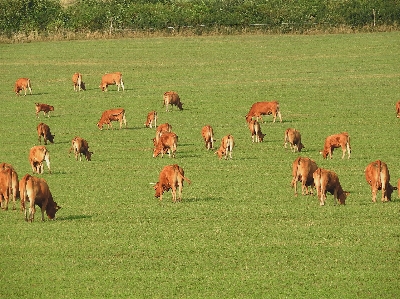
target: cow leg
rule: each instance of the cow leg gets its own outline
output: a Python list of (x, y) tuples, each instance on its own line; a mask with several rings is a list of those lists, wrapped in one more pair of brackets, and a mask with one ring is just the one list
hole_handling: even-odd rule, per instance
[(172, 194), (172, 199), (175, 204), (176, 200), (176, 183), (175, 181), (172, 185), (172, 192), (171, 190)]
[(372, 200), (375, 204), (376, 201), (377, 189), (373, 189), (372, 187)]
[(350, 148), (350, 144), (348, 143), (346, 144), (348, 155), (348, 159), (350, 159), (351, 149)]
[(124, 90), (124, 84), (121, 78), (120, 84), (122, 89), (123, 92)]

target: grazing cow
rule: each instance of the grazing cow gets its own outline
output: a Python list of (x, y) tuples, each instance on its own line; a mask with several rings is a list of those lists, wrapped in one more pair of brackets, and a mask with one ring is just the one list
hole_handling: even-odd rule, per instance
[(154, 123), (154, 127), (158, 126), (157, 125), (157, 112), (155, 111), (150, 111), (147, 116), (147, 117), (146, 121), (144, 125), (146, 126), (144, 127), (148, 127), (152, 128), (153, 127), (153, 123)]
[(38, 140), (41, 145), (41, 138), (43, 135), (44, 143), (46, 146), (47, 144), (47, 140), (48, 140), (52, 143), (54, 143), (54, 139), (55, 135), (52, 135), (50, 129), (48, 125), (44, 123), (39, 123), (37, 127), (38, 139)]
[(82, 74), (78, 72), (76, 73), (74, 73), (72, 77), (73, 87), (74, 85), (74, 91), (79, 91), (83, 90), (86, 91), (85, 84), (82, 80)]
[(256, 120), (251, 120), (249, 124), (249, 129), (251, 133), (252, 141), (257, 143), (259, 142), (263, 142), (263, 138), (265, 137), (265, 134), (262, 133), (260, 123)]
[(387, 202), (391, 200), (391, 196), (393, 192), (398, 187), (393, 187), (390, 183), (390, 176), (388, 168), (386, 163), (385, 163), (380, 160), (375, 161), (368, 164), (365, 170), (365, 176), (368, 183), (371, 187), (372, 195), (372, 201), (376, 203), (376, 196), (378, 190), (382, 190), (382, 197), (381, 202)]
[(113, 73), (109, 73), (102, 76), (102, 78), (100, 86), (99, 86), (102, 91), (107, 91), (108, 84), (109, 85), (117, 85), (118, 91), (120, 90), (120, 86), (124, 92), (124, 84), (122, 78), (122, 73), (120, 72), (115, 72)]
[(159, 181), (154, 185), (155, 193), (155, 197), (160, 198), (160, 203), (162, 200), (163, 193), (168, 191), (172, 188), (172, 199), (175, 203), (177, 199), (176, 192), (176, 188), (178, 187), (179, 194), (178, 195), (178, 200), (181, 201), (182, 195), (183, 181), (186, 180), (190, 185), (191, 181), (184, 176), (184, 172), (182, 168), (176, 164), (168, 165), (163, 168), (160, 173), (159, 177)]
[(229, 135), (224, 136), (221, 140), (221, 144), (219, 149), (214, 153), (217, 154), (220, 160), (222, 157), (224, 155), (226, 160), (229, 152), (229, 156), (231, 160), (232, 158), (232, 153), (234, 145), (234, 140), (233, 136), (229, 134)]
[(79, 156), (79, 160), (82, 161), (82, 154), (84, 155), (87, 161), (91, 161), (91, 155), (94, 153), (88, 150), (89, 147), (88, 144), (86, 140), (80, 137), (76, 136), (76, 137), (72, 139), (71, 143), (71, 147), (69, 151), (69, 155), (73, 150), (76, 160), (78, 160), (78, 156)]
[(44, 116), (46, 116), (50, 117), (49, 113), (50, 111), (54, 111), (54, 107), (50, 105), (41, 103), (35, 103), (36, 117), (39, 118), (39, 112), (42, 111), (43, 111)]
[(112, 109), (104, 111), (97, 125), (100, 130), (102, 130), (104, 124), (107, 124), (107, 129), (112, 128), (111, 120), (112, 121), (119, 121), (120, 123), (120, 129), (122, 128), (122, 124), (124, 124), (126, 129), (127, 126), (125, 114), (125, 110), (123, 108), (119, 108), (117, 109)]
[(302, 186), (302, 195), (309, 195), (309, 188), (311, 194), (313, 194), (314, 182), (313, 174), (318, 168), (318, 167), (314, 160), (306, 157), (299, 157), (292, 163), (292, 175), (293, 177), (291, 183), (292, 189), (294, 186), (295, 196), (297, 196), (297, 182), (301, 180)]
[(172, 132), (172, 127), (169, 123), (165, 123), (160, 125), (156, 128), (156, 132), (155, 143), (158, 143), (158, 141), (162, 133), (163, 134), (165, 132)]
[(207, 150), (213, 149), (214, 147), (214, 139), (213, 128), (209, 125), (205, 125), (207, 126), (202, 127), (201, 133), (203, 138), (205, 142), (205, 146)]
[(20, 91), (23, 90), (24, 90), (24, 96), (26, 96), (26, 90), (29, 89), (31, 95), (32, 93), (31, 83), (29, 78), (20, 78), (15, 82), (14, 91), (17, 94), (15, 95), (20, 95)]
[(174, 159), (176, 155), (175, 155), (177, 147), (178, 137), (175, 133), (171, 132), (163, 132), (159, 137), (159, 138), (157, 142), (155, 138), (153, 141), (155, 146), (153, 152), (153, 157), (157, 157), (161, 152), (161, 156), (163, 157), (164, 153), (168, 151), (169, 151), (169, 157), (171, 157), (171, 154)]
[[(15, 170), (11, 164), (5, 163), (0, 163), (0, 172), (4, 170), (7, 174), (4, 182), (8, 182), (8, 188), (10, 188), (8, 192), (9, 194), (12, 193), (13, 197), (13, 210), (17, 209), (16, 208), (16, 199), (19, 195), (19, 188), (18, 184), (19, 184), (18, 176)], [(0, 183), (0, 189), (2, 189), (7, 184)], [(3, 209), (7, 210), (8, 208), (8, 200), (6, 200), (7, 203), (5, 208)]]
[(246, 120), (249, 124), (253, 117), (256, 117), (257, 121), (260, 118), (262, 122), (262, 115), (268, 115), (272, 114), (273, 116), (273, 122), (277, 121), (276, 120), (277, 115), (280, 119), (280, 122), (282, 122), (282, 118), (281, 113), (279, 108), (279, 104), (276, 100), (271, 102), (257, 102), (252, 105), (250, 110), (246, 116)]
[(327, 191), (333, 194), (335, 200), (337, 200), (339, 204), (345, 204), (346, 199), (349, 194), (349, 192), (343, 190), (339, 181), (339, 179), (336, 173), (332, 171), (320, 168), (319, 168), (313, 173), (314, 183), (317, 190), (318, 197), (320, 201), (320, 205), (322, 206), (325, 204)]
[(46, 161), (47, 166), (49, 171), (49, 173), (51, 173), (50, 162), (50, 156), (49, 152), (45, 146), (38, 145), (40, 146), (35, 146), (30, 149), (29, 156), (29, 160), (33, 173), (43, 174), (43, 161)]
[(169, 111), (169, 106), (171, 103), (171, 106), (175, 105), (180, 109), (178, 110), (183, 110), (183, 106), (182, 108), (183, 103), (181, 103), (179, 95), (176, 92), (172, 91), (168, 91), (163, 94), (163, 107), (165, 104), (166, 108), (166, 111)]
[(330, 160), (331, 158), (332, 160), (332, 155), (334, 148), (338, 148), (341, 147), (342, 149), (342, 160), (344, 157), (347, 149), (348, 157), (349, 160), (350, 158), (351, 150), (350, 141), (350, 137), (348, 133), (346, 132), (341, 132), (343, 133), (328, 136), (325, 141), (324, 148), (320, 153), (321, 153), (324, 159), (326, 159), (329, 153)]
[[(49, 219), (53, 220), (57, 211), (61, 208), (54, 200), (47, 183), (44, 179), (35, 177), (27, 174), (21, 179), (19, 185), (21, 197), (21, 209), (24, 213), (26, 221), (33, 222), (34, 220), (35, 208), (35, 204), (41, 208), (42, 220), (44, 222), (44, 214), (45, 210)], [(27, 201), (30, 203), (29, 210), (29, 217), (26, 205)]]
[(289, 128), (285, 131), (284, 138), (284, 147), (287, 148), (287, 143), (289, 143), (290, 147), (290, 149), (294, 152), (301, 152), (302, 149), (305, 148), (301, 141), (301, 135), (299, 131), (295, 129), (291, 128)]

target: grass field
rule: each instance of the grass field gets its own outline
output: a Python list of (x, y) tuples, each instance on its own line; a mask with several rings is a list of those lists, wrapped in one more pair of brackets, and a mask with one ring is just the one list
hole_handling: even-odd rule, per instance
[[(396, 298), (400, 296), (400, 201), (395, 193), (391, 203), (371, 203), (371, 191), (363, 176), (367, 163), (380, 159), (388, 164), (394, 185), (400, 177), (398, 141), (399, 126), (394, 107), (399, 98), (399, 32), (374, 34), (295, 36), (242, 36), (101, 40), (0, 45), (0, 98), (2, 113), (0, 160), (14, 165), (20, 177), (31, 172), (28, 157), (29, 148), (37, 144), (36, 125), (42, 121), (48, 124), (55, 135), (55, 143), (47, 146), (51, 154), (52, 174), (43, 173), (57, 202), (62, 208), (57, 214), (57, 220), (41, 222), (38, 210), (34, 223), (26, 223), (20, 211), (0, 211), (1, 233), (0, 298), (119, 298)], [(326, 206), (320, 207), (316, 196), (295, 196), (290, 186), (292, 161), (299, 155), (283, 149), (283, 133), (289, 126), (300, 130), (305, 148), (301, 155), (314, 159), (320, 167), (334, 170), (339, 176), (343, 188), (351, 193), (345, 206), (335, 205), (330, 194)], [(179, 137), (177, 158), (152, 158), (152, 140), (155, 130), (143, 127), (147, 112), (154, 109), (158, 111), (159, 123), (168, 122)], [(163, 166), (177, 162), (193, 184), (184, 186), (182, 203), (173, 203), (168, 192), (161, 203), (155, 198), (152, 186)], [(272, 123), (272, 117), (266, 117), (262, 129), (266, 136), (262, 144), (253, 144), (244, 117), (253, 102), (279, 100), (284, 123)], [(212, 124), (218, 143), (223, 135), (232, 134), (236, 141), (232, 160), (219, 160), (214, 153), (205, 149), (200, 133), (201, 126)], [(346, 130), (351, 136), (352, 158), (341, 160), (341, 150), (335, 150), (332, 160), (323, 160), (320, 154), (325, 137)], [(126, 108), (128, 129), (100, 130), (95, 126), (103, 110), (118, 107)], [(68, 157), (71, 139), (77, 135), (85, 138), (94, 152), (91, 163)], [(98, 87), (102, 73), (114, 71), (123, 72), (126, 91), (119, 93), (113, 85), (103, 94)], [(162, 93), (168, 90), (178, 91), (184, 104), (184, 111), (166, 112), (162, 106)], [(20, 77), (30, 77), (34, 94), (19, 98), (12, 92), (14, 81)], [(35, 118), (34, 102), (46, 103), (56, 107), (50, 118)], [(74, 93), (70, 76), (77, 71), (82, 72), (87, 92)]]

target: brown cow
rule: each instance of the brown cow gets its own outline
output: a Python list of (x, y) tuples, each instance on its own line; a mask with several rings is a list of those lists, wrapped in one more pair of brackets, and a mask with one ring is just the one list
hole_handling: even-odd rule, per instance
[(84, 91), (86, 90), (85, 85), (84, 81), (83, 83), (82, 74), (78, 72), (76, 73), (74, 73), (72, 77), (73, 87), (74, 85), (74, 91), (79, 91), (83, 90)]
[(155, 138), (153, 141), (155, 146), (153, 152), (153, 157), (156, 157), (161, 153), (162, 158), (165, 152), (169, 152), (169, 157), (171, 157), (175, 158), (176, 154), (177, 144), (178, 140), (178, 136), (175, 133), (171, 132), (163, 132), (159, 137), (159, 139), (157, 142)]
[(151, 128), (153, 127), (153, 123), (154, 123), (154, 127), (158, 126), (157, 125), (157, 112), (155, 111), (150, 111), (147, 116), (147, 117), (146, 121), (144, 125), (145, 127), (149, 127)]
[(321, 153), (324, 159), (326, 159), (328, 155), (328, 153), (331, 160), (332, 158), (333, 149), (341, 147), (342, 149), (342, 160), (344, 157), (347, 149), (348, 157), (349, 160), (350, 158), (351, 150), (349, 133), (345, 132), (341, 132), (343, 133), (328, 136), (325, 141), (324, 148), (320, 153)]
[(167, 132), (172, 132), (172, 127), (169, 123), (165, 123), (160, 125), (156, 128), (156, 131), (155, 144), (159, 142), (158, 141), (162, 133)]
[(273, 122), (277, 121), (275, 120), (278, 115), (280, 119), (280, 122), (282, 122), (282, 118), (281, 113), (279, 108), (279, 104), (276, 100), (271, 102), (257, 102), (252, 105), (247, 115), (246, 116), (246, 120), (249, 124), (253, 117), (256, 117), (257, 121), (260, 118), (262, 122), (262, 115), (268, 115), (272, 114), (273, 116)]
[(172, 199), (175, 203), (177, 199), (176, 192), (176, 188), (178, 187), (179, 194), (178, 195), (178, 200), (181, 201), (182, 195), (183, 181), (186, 180), (190, 185), (191, 181), (184, 176), (184, 172), (182, 168), (176, 164), (168, 165), (164, 167), (160, 173), (159, 177), (159, 181), (154, 185), (155, 193), (155, 197), (160, 198), (160, 203), (162, 200), (163, 193), (168, 191), (172, 188)]
[(214, 147), (214, 139), (213, 128), (209, 125), (205, 125), (207, 126), (202, 127), (201, 133), (203, 138), (205, 142), (205, 146), (207, 150), (213, 149)]
[(311, 194), (313, 194), (314, 182), (313, 174), (318, 168), (318, 167), (314, 160), (306, 157), (299, 157), (292, 163), (292, 175), (293, 177), (291, 183), (292, 189), (294, 186), (295, 196), (297, 196), (297, 182), (301, 180), (302, 186), (302, 195), (309, 195), (309, 188)]
[(382, 197), (381, 202), (387, 202), (391, 200), (391, 196), (393, 192), (398, 187), (393, 187), (390, 183), (390, 176), (388, 168), (386, 163), (385, 163), (380, 160), (375, 160), (377, 161), (372, 162), (366, 167), (365, 172), (365, 176), (368, 183), (371, 187), (372, 195), (372, 201), (376, 203), (376, 196), (378, 190), (382, 190)]
[(229, 135), (224, 136), (221, 140), (221, 143), (220, 148), (214, 153), (218, 155), (219, 159), (223, 158), (221, 157), (224, 156), (226, 160), (229, 152), (229, 156), (231, 160), (232, 158), (232, 153), (234, 145), (234, 140), (233, 136), (229, 134)]
[(107, 129), (112, 128), (111, 120), (112, 121), (119, 121), (120, 123), (120, 129), (122, 128), (122, 124), (124, 124), (126, 129), (127, 126), (125, 114), (125, 110), (123, 108), (119, 108), (117, 109), (112, 109), (104, 111), (97, 125), (100, 130), (102, 130), (104, 124), (107, 124)]
[(49, 113), (50, 111), (54, 111), (54, 107), (50, 105), (41, 103), (35, 103), (36, 117), (39, 118), (39, 112), (42, 111), (43, 111), (44, 116), (46, 116), (50, 117)]
[(166, 108), (166, 111), (169, 111), (169, 106), (171, 103), (171, 108), (174, 104), (175, 105), (180, 109), (178, 110), (183, 110), (183, 106), (182, 108), (183, 103), (181, 103), (179, 95), (176, 92), (172, 91), (168, 91), (163, 94), (163, 107), (165, 104)]
[(38, 145), (40, 146), (35, 146), (30, 149), (29, 156), (29, 160), (33, 173), (43, 174), (43, 161), (46, 161), (47, 166), (49, 171), (49, 173), (51, 173), (50, 164), (50, 156), (49, 152), (45, 146)]
[[(7, 179), (9, 186), (7, 187), (12, 189), (7, 193), (12, 193), (13, 197), (13, 210), (17, 209), (16, 208), (16, 199), (19, 195), (19, 189), (18, 185), (19, 183), (18, 176), (15, 170), (11, 164), (5, 163), (0, 163), (0, 171), (5, 171), (10, 173), (9, 175), (7, 174), (8, 179), (10, 174), (11, 176), (11, 180)], [(8, 200), (6, 201), (7, 203), (5, 209), (6, 211), (8, 208)], [(5, 184), (1, 183), (0, 189), (1, 188), (5, 186)]]
[(14, 91), (17, 94), (15, 95), (20, 95), (20, 91), (23, 90), (24, 90), (24, 96), (26, 96), (26, 90), (29, 89), (31, 95), (32, 93), (31, 83), (29, 78), (20, 78), (15, 82)]
[(100, 86), (99, 86), (102, 91), (107, 91), (108, 84), (109, 85), (117, 85), (118, 91), (120, 90), (120, 86), (124, 92), (124, 84), (122, 78), (122, 73), (120, 72), (115, 72), (113, 73), (109, 73), (102, 76), (102, 78)]
[(295, 129), (291, 128), (289, 128), (285, 131), (284, 138), (284, 147), (287, 148), (287, 143), (289, 143), (290, 147), (290, 149), (294, 152), (301, 152), (302, 149), (305, 148), (301, 141), (301, 135), (299, 131)]
[(48, 125), (44, 123), (39, 123), (37, 127), (38, 140), (41, 145), (41, 138), (43, 135), (44, 143), (46, 146), (47, 144), (47, 140), (48, 140), (52, 143), (54, 143), (54, 139), (55, 135), (52, 135), (50, 129)]
[(400, 102), (399, 100), (396, 104), (396, 114), (397, 118), (400, 118)]
[[(61, 208), (53, 199), (52, 195), (47, 184), (46, 180), (39, 178), (26, 174), (21, 180), (19, 184), (20, 191), (21, 197), (21, 209), (24, 213), (26, 221), (33, 222), (34, 220), (35, 208), (35, 204), (41, 208), (42, 220), (44, 222), (44, 214), (45, 210), (49, 219), (53, 220), (57, 211)], [(26, 202), (30, 202), (29, 213), (28, 217), (28, 211), (26, 207)]]
[(255, 143), (262, 142), (263, 142), (263, 138), (265, 137), (265, 134), (262, 133), (260, 123), (256, 120), (251, 120), (249, 124), (249, 129), (251, 133), (252, 137), (252, 142), (257, 142)]
[(319, 168), (313, 173), (314, 183), (317, 190), (318, 197), (320, 201), (320, 205), (322, 206), (325, 204), (327, 191), (333, 194), (335, 200), (337, 200), (339, 204), (345, 204), (346, 199), (349, 194), (349, 192), (343, 190), (339, 181), (339, 179), (336, 173), (332, 171), (320, 168)]
[(86, 140), (80, 137), (77, 136), (73, 138), (71, 142), (71, 147), (69, 151), (69, 155), (73, 150), (76, 160), (78, 160), (78, 156), (79, 156), (79, 160), (82, 161), (82, 154), (84, 155), (87, 161), (91, 161), (91, 155), (94, 153), (88, 150), (88, 147), (89, 149), (88, 143)]

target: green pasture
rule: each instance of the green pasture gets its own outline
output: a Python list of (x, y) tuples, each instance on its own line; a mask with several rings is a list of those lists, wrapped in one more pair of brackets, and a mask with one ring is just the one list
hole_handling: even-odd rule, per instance
[[(386, 33), (333, 35), (267, 35), (155, 38), (0, 44), (0, 102), (2, 107), (0, 161), (13, 164), (20, 178), (31, 171), (28, 159), (28, 150), (37, 143), (36, 125), (40, 122), (47, 122), (55, 136), (55, 143), (46, 145), (50, 152), (52, 172), (39, 175), (46, 179), (56, 201), (63, 208), (57, 212), (57, 220), (41, 222), (39, 209), (33, 223), (26, 223), (20, 210), (0, 211), (0, 282), (0, 298), (363, 298), (398, 298), (400, 294), (400, 200), (395, 192), (390, 203), (372, 202), (370, 189), (364, 178), (364, 169), (368, 163), (380, 159), (388, 164), (394, 186), (400, 177), (399, 158), (399, 120), (395, 114), (395, 103), (399, 100), (400, 72), (400, 32)], [(300, 154), (314, 159), (318, 165), (337, 172), (344, 190), (351, 192), (344, 207), (335, 204), (330, 194), (326, 206), (320, 207), (316, 196), (295, 196), (290, 184), (292, 163), (299, 154), (283, 149), (283, 132), (290, 126), (300, 130), (305, 148)], [(158, 110), (159, 124), (169, 122), (179, 138), (176, 158), (152, 158), (152, 139), (156, 130), (143, 127), (147, 115), (150, 110)], [(153, 187), (163, 166), (177, 162), (193, 184), (184, 186), (182, 203), (173, 203), (169, 191), (161, 203), (155, 198)], [(253, 144), (244, 117), (255, 101), (280, 101), (283, 122), (272, 123), (272, 116), (265, 117), (262, 129), (266, 136), (263, 143)], [(223, 135), (232, 134), (236, 141), (232, 160), (219, 160), (213, 151), (206, 151), (200, 133), (201, 127), (207, 124), (213, 126), (218, 146)], [(341, 160), (341, 150), (334, 151), (333, 160), (323, 160), (320, 154), (325, 136), (346, 131), (351, 136), (352, 157)], [(103, 110), (124, 107), (129, 128), (99, 131), (96, 125)], [(68, 152), (72, 138), (78, 135), (86, 139), (94, 153), (91, 162), (75, 160)], [(103, 73), (122, 71), (126, 89), (123, 93), (112, 86), (103, 94), (98, 87)], [(177, 90), (184, 105), (184, 111), (164, 112), (161, 95), (168, 90)], [(13, 92), (14, 81), (20, 77), (30, 77), (34, 94), (17, 97)], [(55, 106), (50, 118), (35, 118), (35, 101)], [(82, 73), (87, 88), (86, 92), (74, 92), (70, 77), (77, 71)]]

